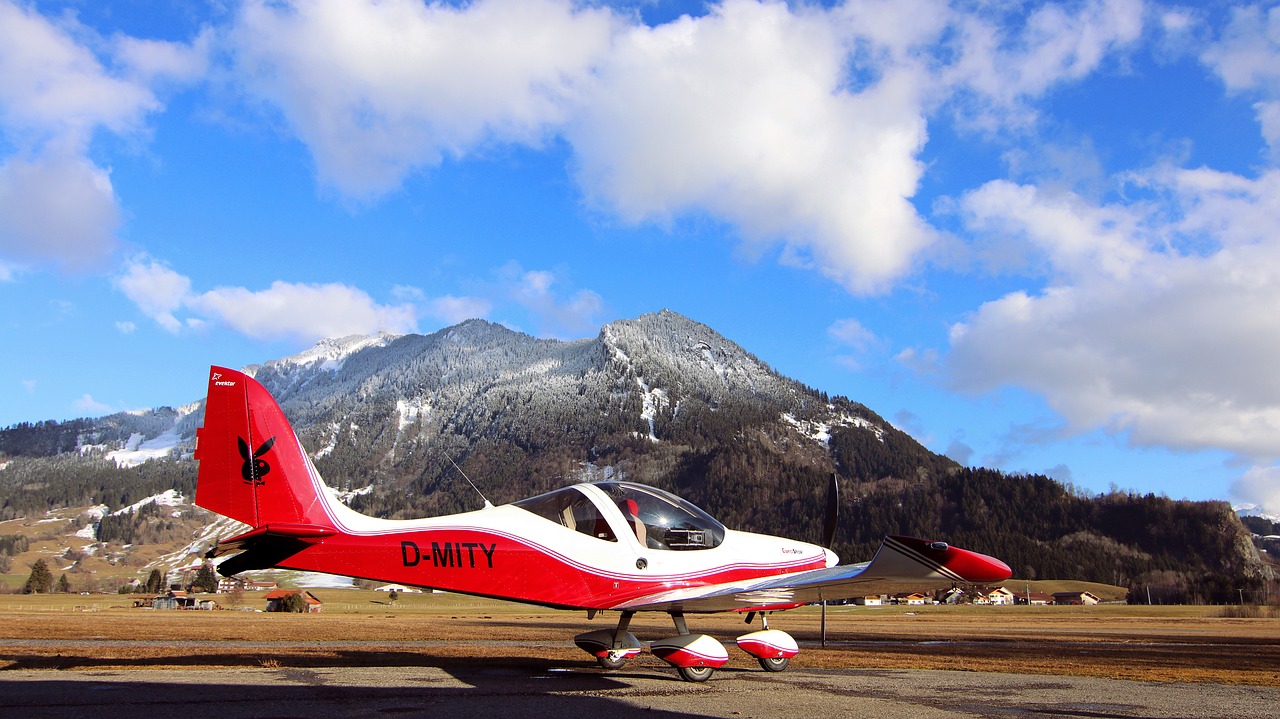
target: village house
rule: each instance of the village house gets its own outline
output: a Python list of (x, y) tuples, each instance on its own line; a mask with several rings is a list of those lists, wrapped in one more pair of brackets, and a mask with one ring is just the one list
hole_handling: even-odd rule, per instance
[(882, 595), (868, 595), (866, 596), (854, 598), (854, 604), (862, 606), (872, 606), (876, 607), (883, 606), (883, 599)]
[(388, 592), (395, 591), (399, 594), (411, 594), (422, 593), (421, 589), (413, 587), (408, 587), (398, 584), (389, 584), (377, 587), (373, 591)]
[(1100, 602), (1100, 598), (1088, 591), (1077, 591), (1075, 592), (1057, 592), (1053, 594), (1053, 603), (1056, 605), (1095, 605)]
[(1024, 594), (1018, 594), (1017, 599), (1019, 604), (1028, 604), (1032, 606), (1044, 606), (1053, 604), (1054, 599), (1052, 595), (1040, 592), (1031, 592)]
[(910, 593), (900, 593), (893, 596), (894, 603), (899, 605), (922, 606), (928, 602), (928, 597), (920, 592), (912, 592)]
[(1015, 593), (1002, 586), (991, 590), (987, 593), (988, 603), (992, 605), (1006, 606), (1015, 604), (1016, 600)]
[(181, 590), (172, 590), (163, 595), (143, 599), (135, 602), (136, 607), (150, 608), (156, 610), (179, 610), (183, 609), (212, 610), (218, 607), (213, 600), (200, 600)]
[(278, 588), (278, 583), (271, 581), (255, 581), (247, 580), (237, 577), (221, 577), (218, 582), (217, 593), (230, 593), (238, 590), (243, 591), (271, 591)]
[(306, 613), (319, 613), (322, 609), (322, 602), (309, 591), (301, 590), (294, 590), (278, 589), (267, 593), (264, 597), (267, 601), (266, 612), (278, 612), (283, 611), (284, 602), (290, 595), (301, 595), (307, 607)]

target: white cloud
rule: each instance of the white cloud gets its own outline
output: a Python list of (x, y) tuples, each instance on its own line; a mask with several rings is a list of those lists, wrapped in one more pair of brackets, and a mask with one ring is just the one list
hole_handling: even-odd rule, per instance
[(123, 334), (130, 335), (136, 331), (137, 327), (135, 323), (130, 321), (117, 321), (115, 324), (116, 329)]
[(214, 318), (247, 336), (259, 339), (287, 337), (305, 341), (356, 334), (370, 334), (378, 332), (403, 333), (416, 331), (416, 314), (410, 305), (389, 306), (379, 305), (364, 291), (340, 283), (318, 284), (305, 284), (276, 281), (267, 290), (253, 291), (240, 287), (219, 288), (190, 298), (185, 303), (189, 308), (210, 318)]
[(1201, 56), (1201, 61), (1213, 68), (1230, 91), (1248, 93), (1261, 99), (1254, 105), (1263, 135), (1274, 154), (1280, 154), (1280, 7), (1274, 6), (1264, 10), (1262, 6), (1256, 4), (1232, 9), (1232, 19), (1218, 42), (1209, 46)]
[(160, 80), (187, 83), (201, 79), (207, 72), (214, 34), (212, 30), (206, 28), (189, 44), (135, 38), (126, 36), (117, 38), (115, 55), (117, 60), (128, 69), (130, 75), (142, 82)]
[[(89, 144), (95, 131), (103, 129), (119, 134), (141, 131), (145, 116), (163, 107), (143, 78), (117, 77), (81, 39), (94, 36), (67, 14), (52, 22), (33, 9), (0, 0), (0, 135), (13, 153), (0, 159), (0, 258), (36, 265), (49, 263), (71, 270), (99, 269), (115, 248), (120, 212), (107, 170), (94, 164), (88, 157)], [(186, 56), (182, 77), (189, 80), (196, 72), (190, 57), (207, 52), (208, 39), (200, 50), (169, 43), (122, 38), (118, 43), (124, 63), (138, 62), (153, 76)]]
[(42, 17), (35, 11), (0, 0), (0, 122), (8, 133), (27, 140), (29, 144), (55, 143), (66, 149), (80, 150), (87, 144), (91, 131), (100, 126), (115, 132), (127, 132), (138, 128), (145, 114), (161, 107), (148, 87), (112, 76), (90, 49), (78, 43), (69, 30), (83, 31), (79, 26), (63, 27)]
[(613, 18), (607, 10), (575, 7), (562, 0), (479, 0), (460, 8), (411, 0), (279, 4), (251, 1), (244, 4), (230, 37), (235, 60), (249, 91), (279, 108), (314, 157), (321, 182), (351, 197), (369, 199), (389, 192), (415, 170), (436, 166), (445, 155), (464, 155), (492, 142), (538, 143), (566, 118), (567, 106), (597, 56), (607, 49)]
[(72, 403), (72, 409), (77, 412), (83, 413), (87, 415), (100, 415), (110, 412), (112, 409), (109, 405), (96, 401), (90, 394), (86, 393)]
[(1262, 512), (1273, 516), (1280, 515), (1280, 466), (1271, 465), (1251, 468), (1233, 482), (1230, 492), (1234, 504), (1253, 504), (1260, 508)]
[(182, 323), (174, 314), (188, 302), (191, 296), (191, 282), (189, 278), (154, 260), (139, 258), (128, 263), (124, 274), (115, 278), (112, 283), (145, 314), (153, 319), (169, 332), (176, 333), (181, 329)]
[(1008, 5), (1005, 15), (993, 14), (994, 6), (986, 5), (979, 11), (958, 16), (955, 35), (950, 44), (958, 57), (941, 72), (948, 84), (976, 93), (980, 100), (972, 110), (979, 117), (996, 118), (1011, 111), (1016, 115), (1023, 99), (1036, 97), (1062, 82), (1081, 79), (1099, 68), (1108, 56), (1141, 37), (1144, 9), (1141, 0), (1087, 0), (1069, 5), (1045, 2), (1020, 18), (1025, 9), (1021, 4)]
[(103, 267), (116, 245), (115, 232), (121, 221), (110, 179), (105, 172), (79, 156), (46, 155), (32, 161), (15, 158), (0, 163), (0, 256), (26, 263), (52, 262), (66, 269), (81, 271)]
[[(138, 257), (128, 264), (124, 273), (113, 280), (113, 284), (144, 313), (169, 332), (178, 333), (185, 328), (200, 330), (210, 321), (217, 321), (244, 335), (258, 339), (290, 339), (313, 341), (323, 338), (380, 332), (403, 333), (416, 331), (416, 312), (412, 304), (380, 305), (361, 289), (338, 283), (318, 284), (275, 282), (266, 290), (255, 291), (240, 287), (224, 287), (196, 294), (189, 278), (157, 261)], [(197, 315), (179, 318), (178, 314)]]
[(842, 343), (857, 349), (864, 349), (878, 342), (878, 338), (855, 318), (839, 319), (828, 328), (828, 334)]
[(578, 338), (598, 332), (604, 307), (603, 299), (596, 293), (589, 290), (580, 290), (567, 297), (557, 294), (554, 287), (558, 279), (553, 272), (542, 270), (525, 270), (513, 262), (500, 269), (499, 275), (504, 285), (505, 294), (532, 315), (537, 325), (535, 334), (565, 339)]
[(635, 27), (618, 38), (615, 50), (597, 72), (597, 85), (566, 133), (577, 152), (579, 181), (587, 193), (629, 221), (662, 220), (687, 212), (707, 212), (736, 226), (754, 243), (786, 242), (785, 260), (815, 268), (856, 292), (877, 291), (909, 271), (911, 262), (934, 236), (910, 202), (924, 168), (916, 158), (925, 141), (925, 122), (920, 110), (921, 76), (910, 68), (883, 67), (881, 77), (856, 93), (844, 89), (849, 58), (845, 40), (827, 16), (816, 12), (791, 12), (786, 6), (734, 0), (699, 19), (686, 18), (657, 28)]
[(37, 385), (37, 380), (23, 380), (21, 383), (25, 391), (29, 394), (35, 392)]
[(450, 325), (474, 318), (486, 318), (493, 309), (492, 302), (483, 298), (446, 295), (442, 297), (431, 300), (428, 304), (430, 314), (440, 320)]
[(1047, 194), (1000, 181), (969, 194), (962, 202), (971, 231), (1019, 236), (1037, 252), (1051, 283), (1039, 292), (1017, 291), (985, 304), (951, 330), (951, 353), (945, 360), (954, 385), (967, 391), (987, 391), (1003, 384), (1034, 389), (1079, 432), (1098, 426), (1127, 434), (1132, 443), (1180, 449), (1224, 449), (1256, 462), (1280, 458), (1280, 377), (1272, 369), (1280, 351), (1280, 205), (1280, 171), (1271, 171), (1254, 180), (1226, 173), (1164, 169), (1140, 178), (1153, 199), (1124, 206), (1093, 206), (1076, 196)]

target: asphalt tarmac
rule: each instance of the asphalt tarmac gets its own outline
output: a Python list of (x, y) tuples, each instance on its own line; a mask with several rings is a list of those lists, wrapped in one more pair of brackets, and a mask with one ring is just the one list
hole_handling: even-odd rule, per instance
[(133, 719), (150, 716), (195, 716), (222, 719), (338, 719), (421, 717), (460, 719), (506, 717), (561, 719), (580, 717), (670, 719), (677, 717), (723, 717), (742, 719), (854, 717), (894, 719), (937, 719), (957, 717), (1079, 717), (1091, 719), (1270, 718), (1280, 716), (1280, 688), (1207, 684), (1177, 684), (1015, 674), (907, 670), (827, 670), (794, 668), (776, 675), (757, 670), (722, 669), (706, 684), (687, 684), (666, 666), (629, 666), (615, 673), (590, 668), (464, 667), (285, 668), (160, 670), (14, 670), (0, 673), (0, 703), (6, 716), (57, 719)]

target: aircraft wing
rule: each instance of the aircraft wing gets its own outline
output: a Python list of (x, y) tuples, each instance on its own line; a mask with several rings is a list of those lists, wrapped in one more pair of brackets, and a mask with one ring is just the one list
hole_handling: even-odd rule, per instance
[(852, 565), (843, 565), (746, 581), (669, 590), (634, 599), (612, 608), (619, 610), (644, 611), (718, 612), (781, 609), (822, 601), (860, 596), (896, 585), (905, 585), (918, 589), (927, 585), (982, 584), (1001, 582), (1011, 577), (1011, 569), (998, 559), (938, 542), (909, 537), (891, 536), (885, 539), (871, 561)]

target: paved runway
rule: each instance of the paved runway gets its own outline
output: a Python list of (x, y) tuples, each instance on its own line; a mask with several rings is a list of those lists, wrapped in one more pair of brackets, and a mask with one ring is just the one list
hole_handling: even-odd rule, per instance
[(589, 717), (667, 719), (676, 717), (787, 718), (813, 719), (843, 716), (934, 719), (957, 717), (1083, 717), (1089, 719), (1215, 717), (1248, 719), (1280, 716), (1280, 688), (1202, 684), (1171, 684), (1012, 674), (891, 670), (822, 670), (795, 668), (779, 674), (742, 670), (721, 670), (706, 684), (689, 684), (665, 667), (637, 666), (609, 673), (590, 668), (456, 667), (281, 669), (0, 671), (0, 699), (6, 715), (64, 719), (133, 719), (144, 716), (197, 716), (224, 719), (301, 719), (415, 717), (459, 719), (506, 717), (562, 719)]

